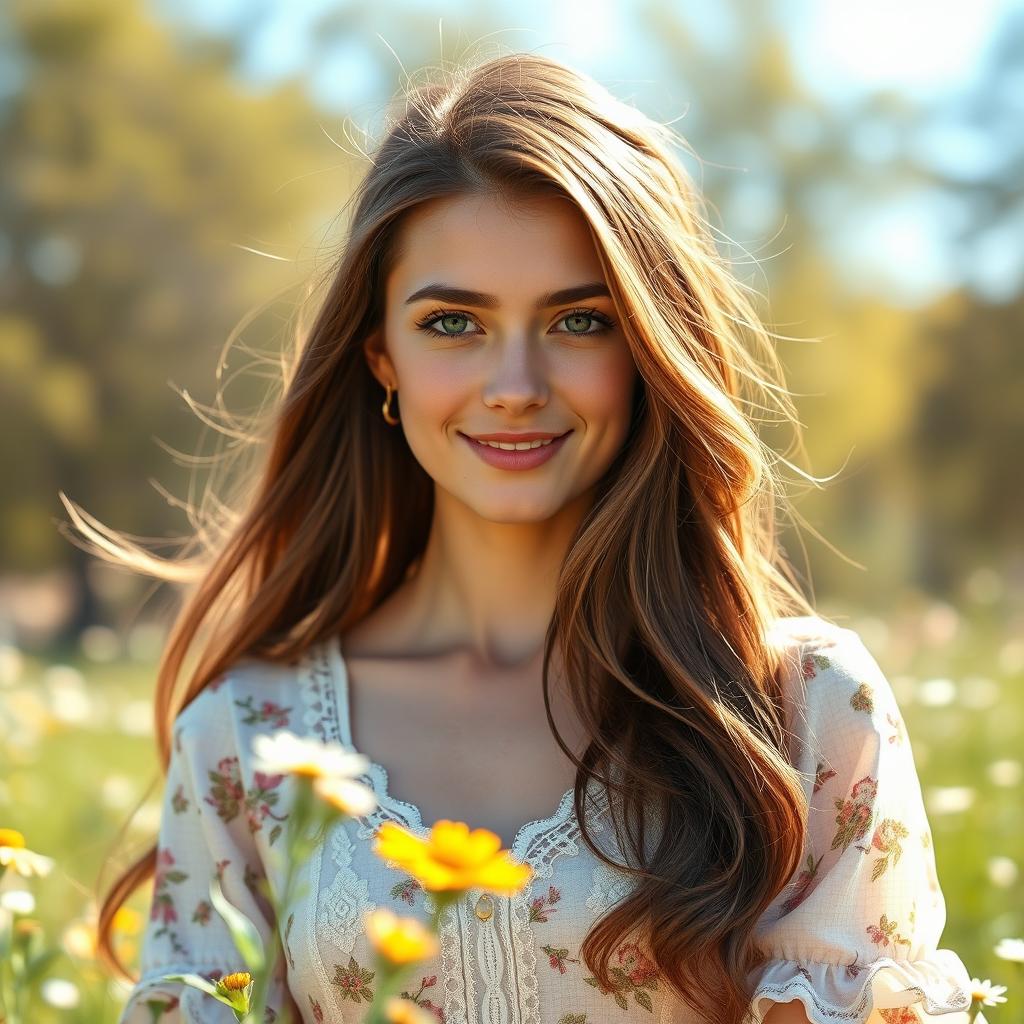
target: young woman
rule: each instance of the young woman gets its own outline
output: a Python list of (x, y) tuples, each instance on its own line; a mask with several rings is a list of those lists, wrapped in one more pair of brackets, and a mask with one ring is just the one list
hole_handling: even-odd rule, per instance
[[(378, 825), (393, 820), (422, 836), (442, 817), (493, 830), (536, 875), (521, 896), (493, 900), (475, 891), (442, 917), (441, 954), (410, 981), (405, 996), (449, 1024), (889, 1022), (966, 1019), (970, 979), (957, 954), (937, 947), (946, 915), (913, 757), (890, 685), (856, 633), (821, 619), (800, 594), (776, 544), (777, 460), (758, 437), (750, 410), (770, 407), (795, 420), (767, 332), (717, 253), (697, 195), (672, 151), (673, 135), (574, 70), (543, 57), (515, 53), (416, 88), (390, 127), (357, 194), (348, 241), (271, 420), (266, 455), (221, 533), (201, 532), (208, 547), (182, 565), (162, 566), (123, 543), (118, 557), (195, 585), (169, 639), (157, 684), (158, 741), (168, 780), (158, 843), (111, 889), (100, 917), (108, 955), (113, 911), (153, 874), (152, 912), (124, 1023), (230, 1020), (225, 1007), (196, 991), (155, 980), (168, 971), (229, 972), (239, 968), (233, 942), (205, 897), (216, 872), (230, 901), (283, 939), (288, 975), (276, 978), (271, 1005), (307, 1022), (361, 1022), (374, 984), (361, 914), (375, 905), (426, 919), (431, 895), (370, 850)], [(289, 810), (289, 783), (253, 769), (252, 738), (284, 728), (365, 753), (378, 809), (339, 824), (300, 873), (309, 893), (295, 913), (276, 923), (257, 886)], [(188, 650), (205, 630), (198, 663), (181, 688), (175, 684)]]

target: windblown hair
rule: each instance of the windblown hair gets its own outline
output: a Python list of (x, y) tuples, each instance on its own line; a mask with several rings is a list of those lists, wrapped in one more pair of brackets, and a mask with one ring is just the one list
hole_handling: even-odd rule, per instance
[[(701, 199), (673, 149), (677, 134), (612, 96), (588, 76), (546, 57), (514, 52), (450, 69), (405, 89), (358, 189), (344, 244), (323, 279), (324, 295), (282, 364), (282, 394), (245, 429), (230, 428), (256, 455), (231, 490), (204, 509), (178, 558), (162, 558), (72, 510), (77, 525), (105, 559), (180, 585), (186, 593), (159, 664), (155, 697), (156, 739), (165, 771), (175, 717), (204, 687), (243, 656), (291, 663), (310, 645), (347, 630), (394, 591), (424, 550), (433, 511), (434, 485), (404, 440), (381, 416), (382, 390), (369, 370), (361, 342), (382, 323), (386, 282), (405, 214), (427, 200), (487, 193), (509, 202), (543, 192), (568, 198), (587, 219), (626, 339), (639, 370), (631, 430), (567, 549), (545, 645), (543, 682), (549, 725), (566, 756), (574, 756), (555, 728), (549, 701), (548, 664), (557, 644), (579, 712), (592, 737), (577, 767), (575, 806), (587, 846), (609, 863), (587, 829), (586, 788), (594, 776), (622, 803), (616, 818), (638, 885), (590, 929), (580, 955), (603, 987), (613, 988), (608, 965), (616, 946), (634, 931), (672, 988), (710, 1024), (736, 1024), (747, 1010), (746, 975), (763, 961), (753, 926), (800, 865), (806, 807), (798, 773), (787, 759), (781, 652), (769, 640), (770, 625), (778, 616), (813, 614), (778, 543), (782, 457), (759, 438), (757, 411), (774, 408), (799, 436), (799, 424), (769, 332), (717, 245)], [(119, 876), (103, 899), (99, 919), (101, 956), (127, 977), (112, 944), (114, 912), (155, 872), (156, 845)], [(187, 653), (195, 646), (197, 663), (180, 684)], [(656, 843), (647, 841), (654, 813), (662, 824)]]

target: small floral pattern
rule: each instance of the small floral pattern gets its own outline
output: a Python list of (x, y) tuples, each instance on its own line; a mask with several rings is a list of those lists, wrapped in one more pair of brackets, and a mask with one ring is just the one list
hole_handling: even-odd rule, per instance
[(867, 832), (871, 823), (875, 798), (877, 794), (877, 781), (868, 774), (853, 785), (848, 799), (835, 799), (835, 806), (839, 812), (835, 819), (838, 827), (833, 840), (831, 849), (841, 848), (845, 850), (856, 840), (862, 839)]
[(886, 818), (876, 827), (871, 844), (873, 848), (881, 851), (885, 855), (875, 861), (872, 869), (871, 880), (876, 881), (890, 866), (898, 863), (903, 851), (901, 840), (909, 836), (909, 829), (900, 821), (890, 818)]
[(886, 720), (894, 731), (888, 738), (889, 744), (902, 744), (906, 737), (904, 724), (902, 718), (887, 712), (886, 716)]
[(828, 767), (822, 762), (819, 761), (816, 768), (816, 776), (812, 791), (812, 793), (817, 793), (829, 779), (835, 777), (837, 773), (832, 768)]
[(411, 907), (415, 905), (416, 895), (424, 891), (420, 882), (416, 879), (410, 876), (391, 886), (388, 894), (394, 899), (399, 900)]
[(530, 922), (546, 923), (549, 919), (549, 915), (557, 910), (556, 904), (561, 900), (561, 893), (554, 885), (550, 885), (547, 894), (533, 899), (530, 906)]
[(335, 973), (332, 984), (338, 987), (342, 998), (358, 1003), (363, 1002), (371, 1002), (374, 997), (371, 984), (376, 973), (360, 966), (354, 956), (350, 956), (348, 967), (335, 964)]
[(913, 1008), (905, 1006), (906, 1007), (885, 1008), (881, 1008), (879, 1012), (883, 1020), (888, 1024), (919, 1024), (920, 1018)]
[[(261, 830), (265, 819), (269, 817), (280, 823), (287, 819), (287, 815), (278, 816), (273, 811), (280, 798), (277, 788), (284, 779), (283, 775), (254, 772), (254, 786), (246, 792), (240, 775), (239, 760), (237, 756), (229, 756), (221, 759), (216, 768), (207, 771), (211, 785), (209, 793), (204, 799), (206, 803), (215, 808), (220, 819), (226, 823), (233, 821), (243, 810), (251, 834)], [(281, 833), (281, 825), (275, 825), (270, 834), (269, 841), (271, 846)]]
[(152, 1016), (153, 1024), (157, 1024), (160, 1018), (174, 1010), (179, 1006), (179, 998), (175, 996), (163, 996), (146, 999), (145, 1004)]
[(196, 906), (191, 919), (192, 921), (204, 926), (209, 922), (213, 907), (207, 900), (201, 900)]
[(874, 710), (874, 702), (873, 691), (869, 684), (862, 682), (855, 693), (850, 697), (850, 705), (855, 711), (859, 711), (871, 714)]
[(423, 994), (426, 990), (434, 988), (438, 981), (438, 976), (434, 974), (421, 978), (418, 990), (414, 994), (403, 990), (399, 997), (409, 1000), (422, 1009), (433, 1014), (440, 1024), (446, 1024), (446, 1018), (442, 1007)]
[(593, 986), (603, 995), (611, 995), (618, 1006), (624, 1010), (629, 1008), (629, 998), (631, 994), (635, 1004), (648, 1011), (653, 1013), (653, 1003), (650, 993), (658, 990), (659, 972), (654, 962), (648, 958), (636, 943), (628, 942), (621, 945), (616, 952), (617, 963), (612, 965), (609, 972), (614, 986), (610, 989), (605, 989), (595, 977), (587, 977), (582, 980)]
[(878, 925), (870, 924), (865, 928), (872, 941), (882, 947), (888, 946), (891, 940), (893, 945), (912, 945), (911, 940), (899, 934), (898, 929), (898, 923), (894, 920), (890, 920), (884, 912), (880, 917)]
[(815, 859), (813, 854), (808, 854), (806, 866), (797, 877), (794, 891), (784, 902), (781, 909), (781, 914), (788, 914), (803, 902), (812, 890), (823, 856)]
[(265, 700), (260, 703), (259, 707), (255, 707), (253, 695), (249, 695), (243, 700), (235, 699), (234, 704), (245, 711), (246, 715), (242, 720), (244, 724), (251, 725), (265, 723), (271, 724), (276, 728), (288, 728), (290, 719), (291, 707), (283, 707), (273, 701)]
[(190, 805), (190, 800), (185, 796), (183, 784), (179, 784), (173, 794), (171, 801), (171, 805), (174, 813), (179, 814), (185, 813)]
[(548, 956), (550, 966), (554, 969), (558, 970), (561, 974), (565, 974), (567, 970), (566, 963), (572, 963), (577, 964), (581, 961), (577, 958), (570, 958), (568, 949), (564, 948), (556, 948), (550, 945), (544, 945), (540, 948)]
[(153, 885), (154, 889), (150, 912), (150, 920), (161, 920), (165, 925), (178, 921), (178, 915), (170, 886), (179, 884), (187, 880), (189, 875), (177, 867), (176, 859), (170, 849), (163, 848), (158, 851)]

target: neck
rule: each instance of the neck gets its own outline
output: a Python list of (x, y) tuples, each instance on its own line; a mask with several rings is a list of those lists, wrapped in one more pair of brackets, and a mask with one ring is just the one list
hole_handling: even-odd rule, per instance
[(542, 658), (544, 638), (553, 613), (558, 574), (572, 536), (593, 497), (589, 492), (562, 507), (556, 515), (541, 522), (503, 523), (483, 519), (475, 511), (438, 490), (428, 542), (419, 565), (401, 589), (402, 618), (419, 649), (460, 653), (476, 669), (523, 667)]

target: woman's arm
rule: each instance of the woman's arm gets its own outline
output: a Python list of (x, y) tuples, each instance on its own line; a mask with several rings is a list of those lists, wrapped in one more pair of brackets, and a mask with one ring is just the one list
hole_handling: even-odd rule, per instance
[(799, 1000), (794, 999), (789, 1002), (783, 1003), (775, 1003), (764, 1017), (763, 1024), (810, 1024), (803, 1005)]

